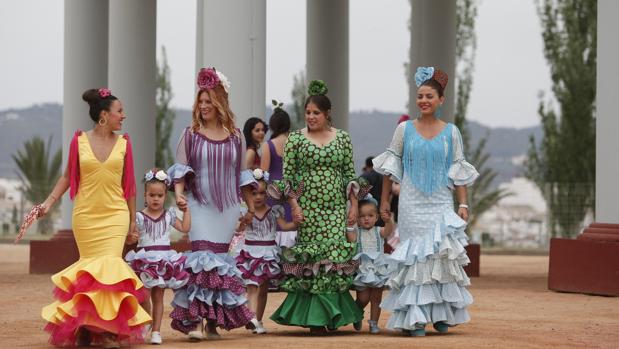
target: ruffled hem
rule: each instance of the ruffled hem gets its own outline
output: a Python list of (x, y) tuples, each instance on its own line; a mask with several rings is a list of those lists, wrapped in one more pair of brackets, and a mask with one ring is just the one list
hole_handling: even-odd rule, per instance
[(397, 269), (397, 264), (395, 261), (388, 259), (383, 253), (377, 252), (372, 253), (361, 253), (352, 258), (359, 261), (359, 267), (356, 275), (353, 281), (353, 285), (358, 289), (361, 289), (369, 287), (374, 288), (378, 288), (383, 287), (389, 278)]
[(418, 285), (410, 284), (399, 290), (392, 290), (387, 297), (381, 304), (381, 308), (390, 311), (392, 314), (388, 322), (387, 327), (393, 329), (414, 329), (416, 324), (436, 323), (442, 321), (450, 325), (455, 325), (469, 321), (470, 318), (466, 308), (473, 303), (473, 298), (467, 289), (454, 283), (439, 284), (438, 282), (431, 284)]
[(163, 251), (147, 251), (142, 249), (137, 252), (131, 251), (126, 255), (125, 259), (136, 273), (147, 288), (159, 287), (175, 289), (182, 287), (186, 284), (190, 277), (189, 273), (184, 270), (184, 264), (187, 257), (173, 250)]
[(236, 261), (230, 255), (219, 255), (208, 251), (186, 252), (187, 259), (184, 267), (191, 275), (186, 285), (182, 288), (176, 290), (172, 304), (174, 309), (170, 316), (174, 319), (172, 324), (173, 328), (185, 333), (192, 330), (204, 319), (215, 321), (218, 326), (227, 330), (245, 325), (254, 315), (245, 305), (248, 300), (243, 296), (245, 288), (241, 279), (241, 273), (236, 266)]
[(282, 248), (281, 258), (284, 263), (295, 264), (308, 264), (321, 263), (326, 260), (330, 261), (334, 264), (347, 263), (354, 256), (354, 252), (356, 248), (356, 243), (343, 240), (328, 240), (315, 243), (298, 243), (294, 246), (290, 248)]
[(229, 330), (243, 326), (249, 322), (255, 315), (250, 309), (243, 305), (232, 308), (225, 307), (219, 304), (214, 304), (210, 305), (196, 299), (190, 303), (189, 308), (177, 307), (170, 313), (170, 317), (173, 319), (171, 325), (172, 328), (186, 334), (196, 329), (201, 324), (203, 319), (215, 322), (218, 327)]
[(448, 174), (450, 187), (452, 190), (454, 185), (459, 186), (468, 186), (472, 185), (479, 176), (478, 172), (473, 165), (464, 160), (460, 160), (452, 164), (449, 169)]
[[(252, 253), (242, 249), (236, 259), (237, 263), (237, 267), (241, 272), (245, 285), (254, 285), (258, 286), (266, 281), (281, 278), (281, 269), (277, 255), (272, 255), (274, 248), (269, 246), (262, 256), (256, 256), (256, 253)], [(254, 248), (259, 246), (250, 246)]]
[(453, 260), (457, 259), (466, 254), (465, 246), (468, 246), (468, 238), (465, 232), (466, 224), (462, 219), (451, 210), (448, 210), (443, 213), (442, 220), (437, 222), (433, 232), (429, 234), (414, 237), (401, 241), (389, 258), (405, 265), (412, 265), (418, 262), (425, 262), (429, 256), (436, 256)]
[(332, 330), (342, 326), (359, 321), (363, 318), (363, 313), (356, 304), (348, 291), (343, 292), (319, 294), (315, 294), (300, 292), (292, 292), (288, 294), (284, 301), (271, 317), (272, 320), (279, 324), (283, 325), (307, 327), (314, 326), (325, 326)]
[(383, 175), (390, 176), (392, 180), (398, 183), (401, 183), (403, 176), (403, 171), (402, 158), (394, 153), (393, 151), (387, 150), (373, 159), (373, 167), (375, 171)]
[[(140, 307), (139, 303), (146, 299), (147, 291), (134, 274), (125, 276), (126, 269), (131, 270), (120, 257), (103, 257), (82, 259), (52, 277), (56, 285), (53, 293), (57, 301), (43, 308), (42, 316), (48, 323), (45, 328), (50, 334), (50, 343), (57, 346), (74, 345), (76, 340), (75, 334), (80, 327), (85, 327), (94, 334), (106, 332), (116, 334), (121, 341), (136, 342), (141, 341), (141, 333), (143, 325), (151, 321), (150, 316)], [(106, 268), (101, 270), (97, 268)]]

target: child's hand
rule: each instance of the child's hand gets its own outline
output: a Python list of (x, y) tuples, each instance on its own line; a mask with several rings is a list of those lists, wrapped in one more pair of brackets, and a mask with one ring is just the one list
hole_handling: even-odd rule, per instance
[(382, 211), (380, 214), (382, 220), (386, 223), (390, 222), (391, 220), (391, 216), (390, 212)]
[(138, 241), (139, 237), (138, 233), (134, 231), (131, 231), (127, 236), (126, 240), (126, 244), (129, 245), (136, 243)]

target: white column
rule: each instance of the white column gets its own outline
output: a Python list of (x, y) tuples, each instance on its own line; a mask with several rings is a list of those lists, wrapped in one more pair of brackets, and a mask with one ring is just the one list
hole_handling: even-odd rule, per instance
[(616, 38), (615, 33), (619, 32), (619, 24), (616, 20), (616, 15), (619, 11), (619, 2), (615, 0), (599, 0), (597, 6), (597, 56), (596, 139), (596, 222), (605, 223), (619, 224), (619, 211), (617, 207), (617, 201), (619, 197), (619, 187), (616, 182), (619, 177), (619, 165), (616, 154), (619, 147), (619, 139), (616, 135), (619, 130), (619, 119), (616, 114), (616, 105), (619, 98), (619, 90), (615, 85), (619, 78), (619, 42)]
[(325, 81), (329, 89), (328, 96), (332, 103), (332, 117), (334, 126), (344, 130), (348, 130), (349, 106), (349, 0), (307, 0), (307, 44), (306, 57), (308, 82), (316, 79)]
[(212, 66), (226, 75), (230, 81), (231, 87), (229, 98), (232, 110), (236, 117), (236, 126), (242, 129), (244, 122), (250, 117), (256, 117), (265, 118), (266, 108), (266, 0), (238, 0), (232, 1), (210, 0), (197, 0), (196, 73), (203, 67)]
[(411, 33), (411, 47), (410, 53), (411, 75), (407, 78), (411, 80), (409, 95), (410, 104), (408, 113), (412, 116), (418, 115), (418, 111), (415, 104), (417, 90), (414, 81), (414, 74), (418, 66), (434, 66), (446, 72), (449, 76), (449, 82), (445, 92), (446, 99), (442, 109), (442, 119), (453, 123), (454, 117), (454, 110), (455, 90), (454, 86), (455, 74), (456, 23), (456, 0), (412, 0)]
[(155, 163), (156, 75), (156, 1), (148, 0), (110, 0), (109, 49), (109, 84), (113, 94), (119, 98), (123, 104), (126, 116), (122, 132), (128, 132), (132, 140), (135, 171), (137, 186), (137, 200), (138, 210), (143, 204), (143, 186), (139, 183), (145, 170), (153, 167)]
[[(91, 88), (107, 87), (108, 75), (108, 0), (65, 0), (64, 6), (64, 75), (63, 98), (63, 170), (66, 166), (69, 152), (70, 141), (76, 129), (88, 130), (93, 127), (93, 123), (88, 114), (88, 105), (81, 98), (84, 91)], [(62, 213), (62, 222), (60, 230), (71, 230), (72, 202), (66, 194), (63, 198), (61, 207)]]

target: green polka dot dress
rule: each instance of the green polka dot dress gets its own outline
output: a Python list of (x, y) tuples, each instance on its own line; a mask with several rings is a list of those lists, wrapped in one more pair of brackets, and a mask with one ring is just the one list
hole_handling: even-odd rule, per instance
[(304, 191), (298, 201), (306, 219), (298, 228), (297, 243), (294, 247), (282, 250), (282, 267), (285, 277), (280, 287), (289, 293), (287, 297), (271, 318), (279, 324), (308, 327), (313, 326), (325, 326), (332, 329), (361, 320), (362, 314), (348, 291), (357, 268), (356, 261), (352, 261), (355, 251), (355, 243), (346, 242), (346, 189), (348, 184), (356, 178), (352, 158), (352, 145), (349, 135), (341, 130), (337, 130), (335, 139), (323, 147), (316, 146), (299, 131), (291, 133), (284, 149), (283, 178), (292, 182), (295, 187), (303, 181)]

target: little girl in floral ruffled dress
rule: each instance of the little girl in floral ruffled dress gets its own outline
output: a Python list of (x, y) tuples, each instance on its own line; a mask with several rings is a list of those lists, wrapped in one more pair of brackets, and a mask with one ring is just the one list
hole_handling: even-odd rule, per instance
[(189, 209), (185, 210), (182, 220), (176, 217), (175, 208), (165, 209), (164, 204), (169, 183), (168, 175), (162, 170), (155, 168), (146, 173), (144, 177), (145, 189), (145, 209), (136, 213), (136, 225), (139, 235), (137, 252), (131, 251), (124, 258), (139, 276), (146, 288), (150, 289), (150, 297), (142, 305), (151, 315), (153, 320), (150, 344), (162, 344), (160, 330), (163, 311), (163, 304), (164, 292), (166, 288), (176, 289), (184, 286), (189, 279), (189, 275), (184, 269), (185, 256), (171, 249), (170, 244), (170, 228), (173, 227), (183, 233), (187, 233), (191, 225), (191, 218)]

